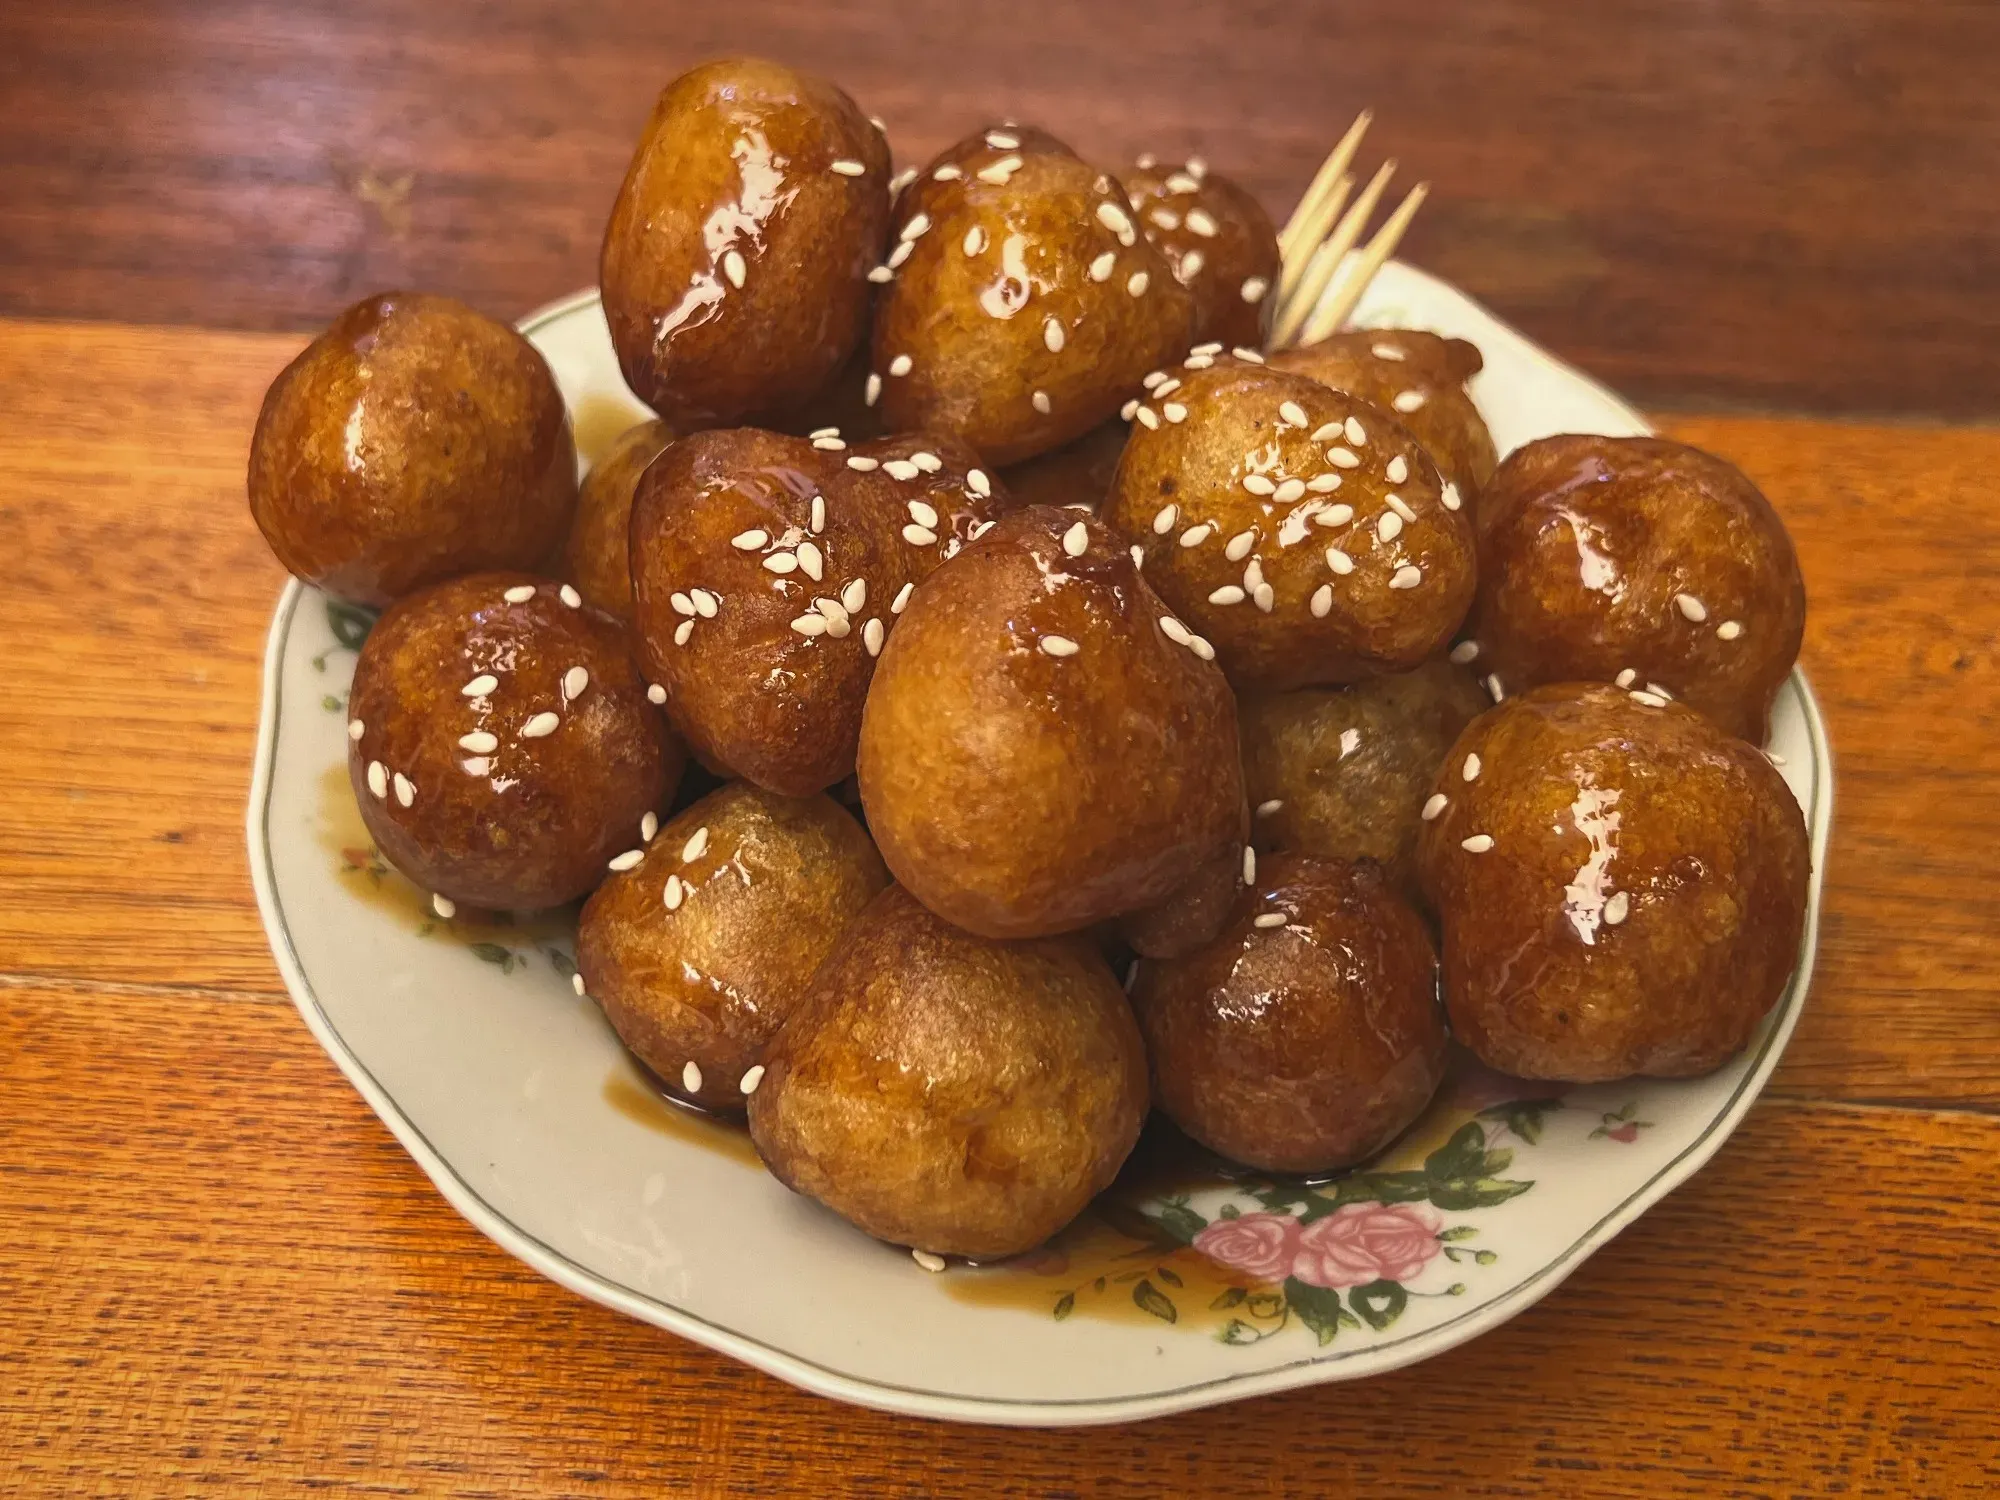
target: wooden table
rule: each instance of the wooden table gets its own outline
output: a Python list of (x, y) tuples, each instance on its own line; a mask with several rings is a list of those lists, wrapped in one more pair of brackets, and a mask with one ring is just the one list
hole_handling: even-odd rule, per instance
[[(891, 26), (888, 8), (614, 6), (599, 26), (563, 8), (16, 7), (0, 18), (0, 1492), (177, 1494), (305, 1486), (371, 1493), (1971, 1495), (2000, 1489), (2000, 431), (1690, 412), (1685, 398), (1991, 413), (1996, 94), (1969, 81), (2000, 20), (1989, 6), (1805, 3), (1621, 18), (1615, 40), (1560, 33), (1557, 73), (1536, 97), (1521, 70), (1543, 6), (1274, 13), (1163, 3), (1114, 44), (1082, 7), (1029, 6), (1069, 51), (1038, 72), (1042, 41), (938, 2)], [(515, 312), (586, 278), (595, 216), (645, 91), (691, 56), (747, 43), (754, 23), (786, 27), (920, 147), (943, 141), (975, 112), (1072, 120), (1094, 149), (1151, 141), (1272, 148), (1248, 174), (1277, 204), (1294, 192), (1363, 80), (1396, 100), (1400, 151), (1498, 210), (1507, 252), (1439, 212), (1426, 258), (1498, 298), (1571, 352), (1659, 398), (1672, 432), (1740, 462), (1785, 515), (1812, 595), (1805, 660), (1827, 712), (1839, 774), (1819, 973), (1797, 1035), (1763, 1102), (1715, 1161), (1548, 1299), (1510, 1324), (1432, 1364), (1144, 1425), (1066, 1433), (1016, 1433), (896, 1419), (831, 1404), (573, 1297), (507, 1259), (448, 1210), (309, 1038), (280, 987), (252, 906), (241, 833), (264, 627), (281, 580), (242, 498), (243, 451), (261, 389), (300, 343), (297, 330), (363, 289), (406, 276)], [(1859, 155), (1796, 195), (1668, 194), (1607, 252), (1622, 207), (1541, 218), (1525, 158), (1465, 127), (1482, 48), (1497, 134), (1558, 141), (1616, 98), (1654, 124), (1682, 110), (1682, 185)], [(1907, 306), (1852, 279), (1928, 243), (1945, 262)], [(1305, 68), (1324, 65), (1338, 97), (1251, 116), (1259, 60), (1303, 100)], [(1639, 191), (1610, 147), (1584, 146), (1561, 192)], [(348, 150), (374, 177), (358, 203), (299, 164)], [(1895, 213), (1857, 207), (1894, 166), (1932, 188)], [(1745, 125), (1838, 106), (1837, 121), (1775, 140), (1741, 138)], [(1862, 123), (1890, 119), (1938, 154), (1897, 155)], [(1659, 129), (1625, 121), (1624, 150), (1664, 152)], [(1384, 67), (1428, 34), (1432, 72)], [(521, 216), (511, 232), (472, 233), (497, 202)], [(1552, 265), (1598, 293), (1530, 285)], [(1093, 85), (1078, 56), (1100, 58), (1120, 97)], [(1547, 120), (1501, 106), (1534, 97), (1562, 106)]]

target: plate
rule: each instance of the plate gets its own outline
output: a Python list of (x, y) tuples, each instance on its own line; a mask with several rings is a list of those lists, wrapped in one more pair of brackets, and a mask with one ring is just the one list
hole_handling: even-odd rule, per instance
[[(345, 780), (344, 695), (368, 617), (295, 582), (282, 595), (270, 633), (248, 835), (257, 898), (279, 968), (311, 1032), (453, 1206), (506, 1250), (569, 1289), (826, 1395), (898, 1412), (987, 1423), (1069, 1425), (1144, 1418), (1303, 1385), (1368, 1376), (1446, 1352), (1530, 1306), (1719, 1150), (1769, 1078), (1803, 1006), (1816, 937), (1833, 780), (1822, 721), (1806, 680), (1795, 672), (1776, 702), (1771, 747), (1809, 822), (1815, 867), (1798, 971), (1744, 1054), (1708, 1078), (1549, 1090), (1459, 1064), (1429, 1114), (1371, 1170), (1315, 1189), (1219, 1172), (1156, 1152), (1049, 1249), (1007, 1265), (924, 1273), (905, 1252), (872, 1241), (762, 1172), (740, 1133), (666, 1105), (634, 1070), (595, 1006), (571, 992), (573, 917), (565, 913), (490, 924), (442, 923), (369, 846)], [(1435, 278), (1393, 263), (1380, 274), (1356, 321), (1426, 328), (1474, 340), (1487, 362), (1472, 391), (1502, 450), (1553, 432), (1643, 433), (1639, 415)], [(623, 387), (594, 292), (549, 307), (521, 325), (551, 361), (587, 452), (644, 412)]]

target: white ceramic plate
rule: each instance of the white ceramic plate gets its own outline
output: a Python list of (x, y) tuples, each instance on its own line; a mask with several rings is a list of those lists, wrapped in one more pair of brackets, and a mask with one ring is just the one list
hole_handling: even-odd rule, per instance
[[(419, 894), (372, 856), (346, 787), (343, 699), (363, 619), (294, 582), (284, 593), (271, 629), (248, 836), (259, 906), (284, 978), (312, 1032), (451, 1203), (502, 1247), (570, 1289), (827, 1395), (895, 1411), (1000, 1424), (1081, 1424), (1147, 1417), (1311, 1383), (1367, 1376), (1442, 1353), (1527, 1308), (1718, 1150), (1769, 1078), (1803, 1005), (1814, 948), (1833, 785), (1823, 725), (1805, 679), (1795, 674), (1776, 703), (1772, 745), (1810, 823), (1814, 862), (1810, 912), (1796, 977), (1743, 1056), (1708, 1078), (1550, 1091), (1462, 1068), (1426, 1119), (1370, 1173), (1315, 1192), (1212, 1178), (1131, 1193), (1025, 1264), (931, 1275), (768, 1178), (723, 1129), (668, 1109), (643, 1087), (593, 1004), (571, 993), (566, 919), (473, 931), (429, 920)], [(1393, 264), (1378, 277), (1357, 321), (1428, 328), (1474, 340), (1486, 357), (1473, 391), (1503, 452), (1539, 434), (1645, 432), (1639, 415), (1439, 281)], [(582, 294), (527, 319), (585, 432), (606, 432), (644, 413), (623, 388), (595, 294)]]

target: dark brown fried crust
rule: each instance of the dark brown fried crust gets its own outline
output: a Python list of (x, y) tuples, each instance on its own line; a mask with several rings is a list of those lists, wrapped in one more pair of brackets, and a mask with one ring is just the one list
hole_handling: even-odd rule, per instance
[(672, 428), (656, 418), (636, 425), (620, 435), (584, 479), (571, 528), (557, 561), (557, 574), (575, 585), (587, 601), (629, 626), (633, 609), (629, 551), (630, 516), (638, 480), (646, 468), (675, 437)]

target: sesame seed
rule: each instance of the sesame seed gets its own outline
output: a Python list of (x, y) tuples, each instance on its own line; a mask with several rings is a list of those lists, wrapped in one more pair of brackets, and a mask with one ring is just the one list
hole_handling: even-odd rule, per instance
[(1461, 507), (1461, 498), (1455, 485), (1447, 480), (1442, 487), (1442, 503), (1448, 511), (1457, 512)]
[(503, 594), (503, 599), (510, 603), (523, 603), (533, 598), (536, 592), (535, 586), (529, 585), (520, 585), (508, 588)]
[(1245, 884), (1254, 884), (1256, 877), (1256, 855), (1253, 848), (1246, 845), (1243, 851), (1242, 868), (1242, 878)]
[(1089, 268), (1089, 274), (1092, 281), (1101, 283), (1109, 278), (1115, 268), (1116, 254), (1111, 251), (1105, 251), (1093, 259)]
[(1211, 643), (1201, 636), (1191, 634), (1187, 646), (1200, 660), (1214, 662), (1216, 653)]
[(823, 451), (844, 451), (848, 445), (838, 437), (823, 436), (812, 438), (812, 445), (815, 449)]
[(522, 738), (539, 738), (546, 737), (553, 733), (560, 724), (559, 716), (553, 711), (545, 711), (532, 716), (522, 727), (520, 733)]
[(1344, 436), (1344, 427), (1339, 421), (1324, 423), (1310, 434), (1310, 441), (1317, 443), (1329, 442)]
[(684, 844), (681, 855), (682, 862), (692, 861), (699, 858), (706, 852), (709, 842), (709, 828), (704, 824), (696, 830)]
[(1633, 690), (1628, 694), (1633, 700), (1649, 707), (1662, 708), (1666, 706), (1669, 700), (1661, 695), (1652, 692), (1641, 690)]
[(1282, 799), (1273, 798), (1259, 803), (1255, 810), (1255, 815), (1260, 818), (1272, 816), (1282, 808), (1283, 804)]
[(1449, 800), (1445, 793), (1439, 792), (1431, 795), (1422, 806), (1421, 817), (1424, 822), (1434, 821), (1447, 807)]
[(1406, 590), (1416, 588), (1422, 581), (1422, 572), (1417, 566), (1407, 564), (1398, 568), (1391, 578), (1388, 586), (1395, 590)]
[(788, 575), (797, 569), (798, 563), (797, 557), (792, 552), (776, 552), (762, 559), (762, 568), (779, 575)]
[(1310, 425), (1309, 419), (1303, 409), (1293, 401), (1287, 400), (1280, 404), (1279, 415), (1281, 423), (1303, 428)]
[(1787, 758), (1780, 753), (1772, 750), (1765, 750), (1763, 753), (1768, 761), (1775, 766), (1783, 766), (1787, 764)]
[(1230, 351), (1235, 357), (1249, 363), (1261, 365), (1266, 362), (1263, 354), (1255, 349), (1243, 346), (1236, 346)]
[(1182, 257), (1177, 270), (1178, 277), (1184, 282), (1199, 274), (1206, 260), (1200, 251), (1189, 251)]
[(1321, 473), (1306, 482), (1306, 490), (1320, 494), (1330, 493), (1340, 487), (1343, 481), (1340, 475), (1333, 473)]
[(1674, 601), (1681, 614), (1690, 622), (1701, 623), (1707, 619), (1707, 609), (1699, 598), (1688, 593), (1682, 592), (1675, 595)]
[(1461, 774), (1464, 781), (1469, 782), (1476, 780), (1480, 773), (1482, 765), (1481, 758), (1475, 751), (1467, 755), (1462, 766)]
[(870, 269), (866, 278), (869, 282), (876, 284), (885, 284), (893, 279), (893, 270), (885, 264)]
[(937, 1273), (945, 1270), (947, 1264), (943, 1257), (921, 1249), (913, 1249), (911, 1253), (917, 1265), (928, 1272)]
[(675, 611), (685, 616), (693, 616), (696, 612), (696, 608), (688, 593), (677, 591), (670, 596), (670, 603)]
[(1183, 363), (1184, 368), (1192, 370), (1204, 370), (1212, 367), (1214, 361), (1211, 355), (1191, 354)]
[(914, 590), (914, 584), (906, 582), (900, 589), (891, 605), (891, 615), (900, 615), (905, 608)]
[[(483, 673), (468, 681), (460, 690), (462, 695), (469, 698), (483, 696), (494, 692), (498, 684), (496, 676), (489, 673)], [(357, 732), (353, 737), (360, 738)]]
[(1127, 280), (1127, 290), (1130, 295), (1136, 297), (1143, 295), (1149, 284), (1149, 274), (1142, 270), (1132, 274)]
[(768, 533), (760, 529), (751, 529), (738, 534), (732, 538), (732, 546), (739, 550), (756, 550), (766, 545), (769, 540)]
[(1452, 663), (1460, 665), (1469, 664), (1477, 658), (1480, 652), (1479, 642), (1472, 640), (1465, 640), (1454, 645), (1449, 654), (1449, 659)]
[(968, 533), (968, 540), (976, 542), (997, 523), (989, 519), (975, 523)]
[(1272, 497), (1277, 503), (1288, 504), (1297, 501), (1306, 493), (1306, 487), (1304, 481), (1295, 477), (1285, 479), (1276, 486)]
[(1218, 232), (1218, 227), (1213, 217), (1201, 208), (1195, 208), (1188, 211), (1185, 218), (1187, 229), (1202, 237), (1214, 237)]
[(1004, 185), (1015, 171), (1023, 165), (1021, 156), (1009, 155), (981, 169), (975, 174), (980, 181), (994, 185)]
[(1358, 467), (1360, 462), (1358, 456), (1345, 447), (1332, 447), (1327, 452), (1327, 459), (1339, 469), (1353, 469)]
[(746, 263), (740, 252), (732, 248), (725, 252), (722, 263), (725, 275), (732, 285), (739, 289), (744, 286), (746, 275)]
[(1133, 563), (1135, 570), (1143, 569), (1145, 555), (1143, 547), (1134, 542), (1129, 548), (1129, 554)]
[(411, 806), (415, 798), (415, 789), (413, 783), (402, 773), (398, 772), (393, 775), (392, 782), (395, 795), (400, 805), (406, 808)]
[(1406, 357), (1403, 351), (1396, 346), (1384, 343), (1378, 343), (1371, 346), (1371, 353), (1379, 359), (1392, 362), (1402, 362)]
[(864, 404), (871, 408), (878, 402), (882, 388), (882, 376), (876, 372), (870, 372), (867, 377), (864, 389)]
[(627, 871), (637, 866), (644, 859), (644, 850), (634, 848), (621, 853), (608, 861), (608, 867), (615, 872)]
[(1385, 494), (1385, 502), (1405, 523), (1415, 523), (1417, 519), (1415, 512), (1400, 496), (1394, 493)]
[[(816, 582), (823, 578), (823, 558), (820, 550), (814, 542), (804, 541), (797, 546), (796, 553), (800, 569), (811, 579)], [(695, 598), (698, 608), (702, 603), (702, 591), (695, 591)], [(711, 607), (702, 609), (703, 615), (712, 615), (715, 611)]]
[(1183, 172), (1177, 172), (1166, 178), (1165, 185), (1168, 190), (1175, 193), (1190, 193), (1199, 191), (1200, 186), (1199, 181)]
[(765, 1065), (755, 1064), (744, 1073), (739, 1082), (739, 1091), (746, 1097), (755, 1093), (765, 1074)]
[(1495, 703), (1504, 702), (1505, 694), (1504, 687), (1497, 673), (1487, 675), (1484, 685)]
[(1240, 288), (1241, 299), (1248, 304), (1256, 304), (1260, 302), (1268, 290), (1269, 284), (1266, 278), (1253, 276), (1245, 279)]
[(1184, 530), (1179, 538), (1179, 544), (1186, 549), (1197, 546), (1208, 539), (1214, 529), (1212, 525), (1205, 523)]
[(1346, 576), (1352, 572), (1354, 565), (1350, 556), (1338, 547), (1328, 547), (1325, 553), (1325, 560), (1329, 569), (1337, 575)]
[(658, 684), (649, 684), (647, 692), (648, 701), (656, 705), (661, 705), (665, 703), (667, 695), (664, 687)]
[(1171, 530), (1178, 516), (1178, 507), (1170, 502), (1158, 511), (1152, 521), (1152, 531), (1158, 535), (1164, 535)]
[(1241, 532), (1230, 538), (1225, 548), (1225, 557), (1233, 562), (1242, 560), (1255, 547), (1258, 533), (1253, 529)]
[(1717, 627), (1716, 634), (1719, 639), (1726, 641), (1732, 641), (1740, 637), (1743, 633), (1744, 627), (1740, 621), (1730, 620), (1724, 622)]
[[(707, 590), (697, 588), (690, 591), (690, 597), (698, 614), (704, 618), (714, 618), (718, 610), (718, 602), (715, 596)], [(806, 551), (810, 544), (803, 544), (800, 549), (802, 562)]]
[(663, 890), (663, 902), (667, 910), (677, 910), (682, 905), (687, 893), (687, 886), (677, 874), (669, 875)]
[(1490, 851), (1494, 847), (1495, 841), (1492, 836), (1483, 833), (1473, 835), (1461, 841), (1461, 848), (1468, 852), (1477, 854)]
[(1272, 912), (1260, 914), (1253, 919), (1253, 927), (1260, 929), (1274, 929), (1286, 925), (1288, 918), (1283, 912)]
[(1158, 430), (1159, 420), (1156, 414), (1148, 407), (1142, 405), (1136, 408), (1135, 415), (1138, 421), (1149, 430)]
[(1184, 646), (1188, 645), (1192, 638), (1192, 634), (1177, 618), (1170, 616), (1161, 616), (1158, 622), (1162, 633), (1175, 643)]
[(563, 692), (566, 699), (573, 701), (581, 696), (588, 686), (589, 676), (587, 669), (579, 665), (571, 668), (566, 672), (563, 681)]
[(891, 459), (883, 462), (882, 469), (892, 478), (905, 482), (915, 480), (920, 472), (915, 464), (905, 459)]
[(365, 733), (365, 724), (361, 719), (357, 718), (350, 721), (347, 727), (347, 731), (350, 741), (358, 742)]
[(914, 251), (914, 245), (912, 241), (905, 240), (898, 243), (893, 249), (887, 259), (886, 265), (892, 271), (898, 268), (908, 260)]
[(949, 181), (961, 179), (964, 175), (961, 168), (953, 164), (945, 164), (936, 169), (931, 176), (933, 181)]
[(1137, 397), (1127, 400), (1120, 409), (1121, 419), (1127, 422), (1133, 421), (1140, 403)]
[(1385, 476), (1391, 484), (1400, 484), (1406, 482), (1409, 475), (1409, 468), (1407, 460), (1401, 453), (1391, 458), (1385, 469)]
[(650, 843), (657, 834), (659, 824), (657, 814), (649, 810), (642, 817), (640, 821), (641, 842)]
[(826, 522), (826, 503), (823, 496), (815, 495), (812, 499), (809, 509), (808, 530), (813, 533), (818, 533), (824, 529)]
[(1062, 543), (1064, 552), (1071, 557), (1081, 556), (1087, 549), (1089, 540), (1087, 527), (1083, 521), (1077, 521), (1063, 535)]
[(1629, 894), (1623, 890), (1613, 893), (1605, 902), (1602, 912), (1603, 921), (1606, 925), (1615, 926), (1623, 923), (1629, 913)]
[(1057, 318), (1052, 316), (1045, 319), (1043, 326), (1043, 340), (1046, 348), (1052, 353), (1061, 352), (1065, 343), (1065, 332), (1062, 322)]
[(434, 893), (432, 897), (432, 906), (435, 913), (441, 918), (448, 921), (455, 917), (456, 911), (456, 903), (443, 895)]
[(564, 583), (559, 589), (559, 597), (564, 605), (573, 609), (581, 607), (582, 601), (580, 593), (572, 586)]
[(1275, 609), (1275, 589), (1268, 583), (1259, 583), (1252, 591), (1252, 601), (1261, 612), (1268, 614)]
[(1098, 203), (1095, 213), (1098, 222), (1116, 235), (1122, 245), (1129, 247), (1135, 242), (1136, 234), (1129, 216), (1121, 207), (1109, 200)]
[(789, 623), (789, 628), (802, 636), (809, 638), (820, 636), (826, 632), (827, 622), (824, 616), (814, 612), (793, 618)]
[(1349, 416), (1343, 421), (1343, 431), (1348, 443), (1354, 447), (1366, 446), (1367, 437), (1365, 429), (1357, 417)]
[(865, 174), (866, 169), (863, 163), (850, 159), (837, 159), (830, 163), (829, 169), (835, 174), (851, 177), (858, 177)]
[(870, 657), (878, 656), (884, 641), (885, 629), (879, 618), (871, 618), (863, 625), (862, 636), (863, 644)]
[(585, 995), (586, 989), (583, 977), (580, 972), (572, 972), (571, 981), (573, 992), (579, 996)]
[(991, 493), (991, 482), (982, 469), (974, 468), (969, 470), (966, 475), (966, 485), (976, 495), (987, 498)]
[(681, 1077), (684, 1090), (690, 1093), (698, 1092), (702, 1088), (703, 1079), (701, 1070), (695, 1061), (689, 1060), (683, 1068)]
[(857, 455), (851, 455), (845, 460), (847, 468), (860, 472), (870, 472), (880, 468), (880, 462), (876, 458)]
[(1042, 414), (1049, 414), (1052, 408), (1049, 396), (1043, 390), (1034, 390), (1031, 396), (1031, 404), (1036, 411)]
[(1221, 606), (1233, 605), (1244, 601), (1247, 596), (1245, 590), (1237, 585), (1232, 584), (1217, 588), (1207, 596), (1209, 603)]
[(867, 584), (865, 579), (858, 578), (848, 583), (841, 591), (840, 601), (844, 609), (852, 613), (858, 613), (865, 605), (867, 594)]
[(1393, 398), (1392, 403), (1395, 410), (1401, 413), (1412, 413), (1422, 408), (1426, 403), (1427, 398), (1424, 393), (1410, 388), (1399, 393)]
[(902, 527), (901, 534), (906, 542), (912, 545), (923, 546), (934, 544), (937, 540), (937, 535), (931, 530), (913, 522)]
[(484, 731), (474, 731), (458, 737), (457, 743), (459, 747), (474, 754), (489, 754), (498, 748), (498, 740), (494, 734)]
[(917, 169), (913, 167), (908, 167), (894, 175), (890, 180), (888, 186), (889, 193), (892, 198), (914, 181), (917, 175)]
[(984, 138), (986, 143), (990, 148), (1005, 150), (1013, 150), (1020, 145), (1019, 139), (1013, 135), (997, 131), (989, 131)]
[(677, 626), (673, 636), (675, 646), (684, 646), (690, 637), (694, 627), (694, 621), (690, 619), (683, 621)]
[(1252, 473), (1244, 476), (1242, 480), (1242, 487), (1250, 493), (1261, 496), (1272, 496), (1275, 492), (1276, 486), (1274, 482), (1264, 475)]
[(1171, 231), (1179, 227), (1181, 221), (1179, 215), (1164, 205), (1152, 210), (1148, 218), (1161, 229)]
[(837, 600), (822, 597), (814, 599), (811, 607), (829, 621), (829, 633), (837, 637), (847, 634), (848, 614), (844, 606)]
[(899, 239), (904, 242), (914, 241), (931, 228), (931, 220), (927, 214), (920, 211), (904, 224), (899, 232)]
[(934, 507), (922, 500), (911, 500), (906, 505), (907, 513), (916, 524), (928, 529), (936, 529), (939, 524), (939, 516)]
[(1629, 689), (1637, 679), (1637, 670), (1628, 667), (1620, 671), (1614, 679), (1615, 685), (1622, 689)]
[(1325, 618), (1330, 612), (1333, 600), (1333, 592), (1330, 584), (1322, 584), (1315, 591), (1310, 600), (1310, 611), (1315, 618)]
[(1189, 412), (1184, 404), (1172, 402), (1163, 403), (1161, 410), (1168, 422), (1176, 424), (1184, 422)]
[(1338, 503), (1324, 509), (1315, 516), (1315, 523), (1325, 527), (1343, 526), (1351, 522), (1354, 516), (1353, 506), (1343, 503)]
[(1066, 637), (1055, 635), (1047, 635), (1040, 639), (1039, 646), (1044, 653), (1053, 657), (1063, 658), (1076, 655), (1080, 648), (1076, 642)]
[(1401, 532), (1404, 524), (1400, 515), (1390, 511), (1383, 514), (1377, 522), (1377, 537), (1385, 544), (1394, 540)]
[(1197, 182), (1205, 176), (1208, 169), (1208, 166), (1204, 159), (1198, 156), (1190, 156), (1185, 163), (1186, 170)]

